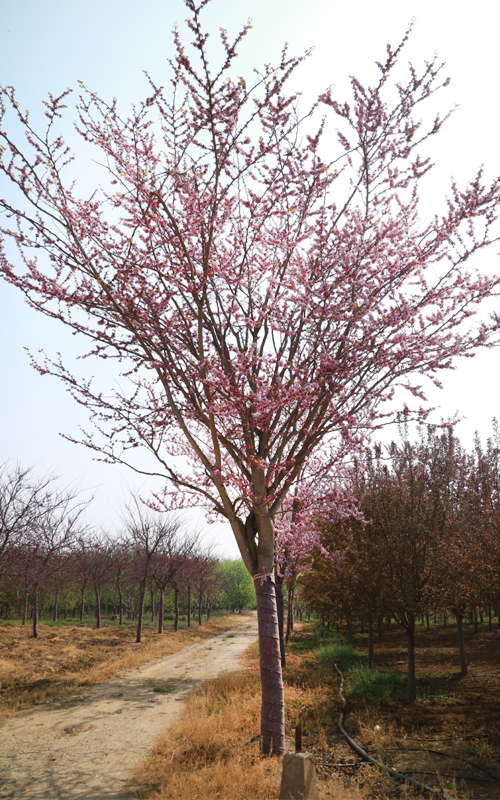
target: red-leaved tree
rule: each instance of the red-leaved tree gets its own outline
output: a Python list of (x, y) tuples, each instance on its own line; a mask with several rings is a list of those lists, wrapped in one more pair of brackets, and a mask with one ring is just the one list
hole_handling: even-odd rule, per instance
[[(285, 46), (279, 63), (256, 72), (249, 83), (233, 71), (237, 48), (249, 25), (232, 42), (222, 28), (223, 62), (211, 70), (200, 14), (209, 0), (185, 0), (193, 42), (188, 54), (177, 31), (169, 92), (149, 78), (150, 95), (128, 115), (81, 84), (77, 128), (87, 146), (96, 148), (108, 186), (80, 197), (70, 175), (73, 156), (58, 132), (69, 93), (47, 97), (47, 131), (36, 132), (10, 86), (1, 90), (1, 169), (8, 192), (2, 200), (2, 236), (18, 246), (17, 258), (3, 248), (0, 268), (7, 281), (20, 288), (33, 308), (60, 321), (90, 342), (88, 353), (125, 366), (119, 387), (104, 393), (57, 358), (37, 365), (40, 372), (58, 375), (89, 411), (97, 428), (83, 440), (110, 461), (134, 465), (133, 450), (141, 445), (156, 458), (170, 491), (190, 493), (228, 520), (256, 586), (263, 695), (261, 741), (264, 752), (284, 754), (284, 710), (274, 572), (274, 518), (301, 471), (305, 481), (311, 457), (314, 470), (329, 470), (343, 447), (354, 448), (360, 434), (378, 420), (395, 386), (404, 384), (419, 398), (423, 392), (409, 376), (423, 373), (433, 378), (456, 357), (491, 342), (497, 319), (475, 329), (463, 325), (478, 302), (491, 294), (500, 279), (482, 276), (468, 268), (468, 257), (491, 242), (499, 200), (499, 181), (485, 186), (481, 170), (464, 189), (453, 184), (443, 215), (419, 214), (418, 186), (433, 164), (419, 155), (442, 126), (446, 114), (423, 127), (421, 105), (439, 86), (440, 65), (433, 59), (389, 86), (402, 45), (388, 50), (374, 85), (366, 88), (352, 78), (353, 103), (337, 103), (329, 90), (321, 94), (310, 113), (322, 107), (326, 121), (301, 120), (298, 93), (287, 91), (287, 81), (304, 58), (290, 57)], [(340, 125), (336, 146), (324, 144), (328, 114)]]

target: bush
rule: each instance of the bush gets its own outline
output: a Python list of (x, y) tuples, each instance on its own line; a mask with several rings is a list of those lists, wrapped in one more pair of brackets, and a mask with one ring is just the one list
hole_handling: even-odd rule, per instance
[(341, 670), (349, 670), (363, 658), (366, 656), (351, 645), (343, 642), (333, 642), (322, 646), (316, 651), (316, 655), (321, 662), (327, 666), (333, 668), (336, 663)]
[(364, 664), (357, 663), (353, 665), (349, 671), (348, 682), (349, 687), (347, 693), (352, 695), (363, 696), (367, 695), (375, 699), (380, 700), (391, 694), (393, 690), (401, 685), (403, 681), (403, 676), (398, 673), (381, 673), (376, 669), (370, 669)]

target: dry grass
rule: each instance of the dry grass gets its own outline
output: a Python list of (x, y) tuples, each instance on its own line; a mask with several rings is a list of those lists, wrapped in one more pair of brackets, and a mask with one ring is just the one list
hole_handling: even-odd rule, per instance
[[(131, 786), (137, 798), (156, 798), (166, 800), (273, 800), (279, 795), (282, 767), (281, 760), (262, 756), (259, 750), (260, 708), (260, 689), (257, 645), (252, 645), (244, 655), (245, 673), (224, 675), (205, 684), (188, 699), (184, 718), (165, 733), (150, 756), (135, 774)], [(285, 681), (287, 751), (293, 751), (295, 725), (300, 717), (308, 750), (326, 747), (326, 734), (323, 726), (331, 695), (330, 682), (322, 668), (297, 687), (297, 677), (303, 668), (300, 657), (289, 652)], [(352, 791), (346, 792), (342, 778), (335, 776), (328, 781), (319, 782), (317, 800), (341, 797), (346, 800), (359, 800), (367, 795), (360, 791), (357, 780), (352, 783)]]
[(0, 624), (0, 719), (10, 716), (14, 712), (56, 699), (62, 699), (80, 689), (107, 679), (124, 669), (138, 666), (176, 652), (187, 644), (192, 644), (223, 632), (244, 621), (240, 614), (223, 618), (215, 618), (204, 624), (182, 629), (177, 632), (167, 628), (163, 635), (158, 635), (153, 627), (145, 627), (142, 644), (135, 644), (135, 627), (131, 625), (122, 627), (109, 625), (99, 630), (83, 625), (40, 625), (40, 635), (38, 639), (31, 638), (29, 628), (12, 623)]
[(162, 798), (176, 800), (210, 800), (214, 798), (230, 798), (234, 800), (258, 800), (278, 796), (282, 765), (277, 759), (261, 758), (258, 741), (250, 741), (259, 733), (260, 715), (260, 688), (257, 672), (253, 670), (248, 674), (228, 674), (208, 682), (189, 698), (184, 718), (159, 740), (152, 755), (135, 775), (132, 786), (138, 798)]
[[(260, 695), (256, 646), (252, 646), (245, 655), (246, 674), (224, 676), (206, 684), (189, 699), (184, 719), (168, 731), (135, 776), (132, 785), (136, 797), (163, 800), (273, 800), (278, 796), (281, 776), (281, 760), (260, 756), (258, 744)], [(493, 776), (500, 774), (498, 735), (500, 728), (496, 714), (498, 686), (489, 678), (488, 688), (494, 707), (490, 711), (488, 694), (479, 694), (476, 679), (454, 680), (456, 700), (445, 703), (428, 695), (411, 705), (405, 700), (405, 686), (396, 687), (389, 697), (379, 701), (367, 696), (349, 696), (345, 727), (362, 747), (387, 764), (443, 791), (445, 797), (492, 800), (498, 796), (498, 785)], [(318, 643), (308, 625), (297, 625), (284, 672), (286, 713), (287, 751), (293, 751), (293, 729), (299, 719), (303, 726), (303, 748), (315, 754), (318, 777), (317, 800), (357, 800), (424, 797), (421, 791), (406, 783), (395, 782), (385, 771), (361, 761), (337, 730), (339, 676), (314, 656)], [(400, 636), (397, 632), (385, 644), (383, 657), (392, 671), (401, 646)], [(474, 646), (495, 661), (496, 651), (484, 633)], [(493, 673), (492, 665), (483, 664), (484, 672)], [(437, 678), (436, 692), (442, 692), (441, 678)], [(453, 674), (452, 665), (444, 662), (442, 667)], [(478, 735), (477, 738), (447, 738)]]

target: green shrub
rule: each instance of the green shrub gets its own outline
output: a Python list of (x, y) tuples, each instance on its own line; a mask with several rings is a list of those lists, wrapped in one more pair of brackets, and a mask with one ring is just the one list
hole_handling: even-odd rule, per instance
[(403, 676), (398, 673), (381, 673), (375, 668), (370, 669), (364, 664), (357, 663), (353, 665), (349, 671), (348, 680), (348, 694), (360, 696), (368, 696), (380, 700), (391, 694), (393, 690), (401, 685), (403, 681)]
[(335, 663), (338, 665), (341, 670), (349, 670), (365, 656), (351, 645), (344, 642), (333, 642), (322, 646), (316, 651), (316, 655), (321, 662), (327, 666), (333, 668)]

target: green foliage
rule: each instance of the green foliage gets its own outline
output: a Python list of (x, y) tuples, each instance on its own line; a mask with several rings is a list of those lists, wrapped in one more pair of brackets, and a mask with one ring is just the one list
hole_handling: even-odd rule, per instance
[(375, 668), (370, 669), (365, 664), (357, 663), (350, 668), (348, 676), (348, 694), (360, 696), (369, 696), (375, 699), (380, 700), (391, 694), (393, 690), (402, 685), (403, 681), (403, 676), (399, 673), (381, 673)]
[(222, 603), (226, 608), (230, 608), (233, 612), (237, 610), (240, 611), (244, 608), (250, 608), (255, 607), (255, 591), (253, 581), (249, 573), (242, 560), (238, 559), (236, 560), (228, 560), (221, 562), (220, 569), (222, 577), (224, 592)]
[(322, 626), (318, 623), (311, 623), (311, 631), (312, 635), (307, 635), (307, 638), (291, 639), (289, 645), (290, 651), (296, 653), (301, 653), (309, 651), (318, 651), (325, 643), (329, 643), (340, 640), (341, 636), (337, 631), (328, 629)]
[(333, 668), (336, 663), (341, 670), (350, 670), (359, 663), (361, 659), (366, 656), (351, 645), (344, 642), (338, 641), (325, 644), (316, 651), (316, 655), (321, 662), (327, 666)]

